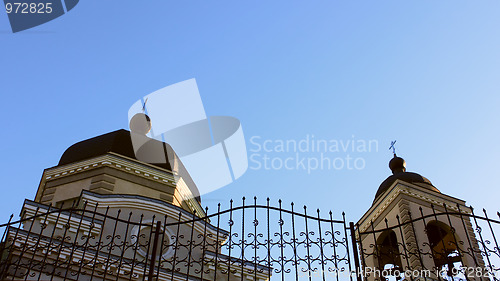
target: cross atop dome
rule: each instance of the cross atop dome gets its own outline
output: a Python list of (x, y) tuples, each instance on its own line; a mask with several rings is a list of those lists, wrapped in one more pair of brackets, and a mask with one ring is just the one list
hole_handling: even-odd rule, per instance
[(392, 148), (394, 156), (396, 156), (396, 150), (395, 146), (396, 140), (395, 140), (391, 142), (391, 146), (389, 148), (390, 151)]

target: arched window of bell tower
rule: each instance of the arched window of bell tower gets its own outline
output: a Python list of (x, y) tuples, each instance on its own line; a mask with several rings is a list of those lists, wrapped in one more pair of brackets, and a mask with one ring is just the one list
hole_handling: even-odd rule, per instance
[(440, 272), (442, 272), (448, 276), (452, 276), (457, 275), (458, 269), (463, 266), (460, 251), (457, 244), (460, 241), (458, 237), (447, 224), (434, 220), (427, 223), (426, 232), (431, 250), (435, 266)]
[(402, 272), (401, 254), (399, 250), (397, 238), (396, 233), (392, 230), (386, 230), (378, 237), (377, 242), (377, 248), (378, 256), (377, 254), (378, 261), (377, 266), (378, 264), (380, 270), (393, 271)]

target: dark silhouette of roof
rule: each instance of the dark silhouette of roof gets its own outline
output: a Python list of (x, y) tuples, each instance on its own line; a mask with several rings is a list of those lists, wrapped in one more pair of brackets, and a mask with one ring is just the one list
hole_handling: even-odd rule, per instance
[[(129, 131), (123, 129), (108, 133), (82, 141), (74, 144), (67, 149), (66, 150), (61, 157), (58, 165), (65, 165), (71, 163), (88, 159), (105, 154), (109, 152), (113, 152), (133, 159), (137, 159), (132, 145), (131, 136)], [(160, 163), (153, 165), (166, 169), (171, 170), (169, 163)]]
[(406, 171), (406, 163), (404, 159), (395, 155), (394, 156), (389, 163), (389, 166), (393, 173), (393, 174), (383, 181), (379, 187), (375, 196), (374, 202), (381, 195), (391, 187), (394, 182), (398, 179), (408, 183), (417, 184), (420, 186), (433, 191), (440, 192), (437, 188), (433, 186), (430, 180), (416, 173)]
[[(169, 171), (175, 171), (184, 178), (184, 180), (191, 190), (194, 196), (200, 201), (199, 192), (194, 182), (170, 145), (166, 143), (162, 142), (142, 136), (137, 137), (147, 141), (135, 152), (133, 146), (131, 132), (121, 129), (116, 131), (105, 134), (76, 143), (71, 146), (64, 152), (59, 161), (58, 166), (64, 165), (104, 155), (111, 152), (141, 161), (135, 155), (142, 155), (148, 159), (168, 159), (168, 161), (144, 162)], [(154, 157), (160, 154), (163, 157)], [(171, 165), (175, 165), (173, 170)]]

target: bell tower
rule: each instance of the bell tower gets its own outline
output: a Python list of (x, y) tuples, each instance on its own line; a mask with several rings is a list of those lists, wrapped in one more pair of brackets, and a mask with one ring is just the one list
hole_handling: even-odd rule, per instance
[(426, 178), (416, 173), (406, 171), (406, 161), (394, 153), (394, 157), (390, 160), (389, 164), (392, 174), (380, 184), (371, 207), (366, 212), (357, 223), (357, 239), (364, 264), (362, 266), (366, 280), (386, 280), (391, 276), (397, 279), (412, 277), (423, 277), (434, 280), (457, 276), (465, 276), (467, 268), (484, 269), (484, 263), (478, 250), (478, 245), (470, 219), (471, 208), (465, 205), (465, 201), (445, 194), (439, 190)]

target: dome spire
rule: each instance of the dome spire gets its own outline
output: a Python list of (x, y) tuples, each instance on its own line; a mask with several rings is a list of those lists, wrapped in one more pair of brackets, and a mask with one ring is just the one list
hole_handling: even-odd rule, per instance
[(389, 168), (390, 168), (393, 174), (404, 172), (406, 172), (406, 163), (404, 159), (396, 155), (396, 147), (395, 149), (396, 140), (395, 140), (391, 142), (391, 147), (390, 145), (389, 150), (392, 149), (394, 157), (390, 160), (389, 164)]
[(394, 152), (394, 157), (390, 160), (389, 165), (389, 167), (394, 175), (399, 173), (406, 172), (406, 163), (404, 159), (400, 157), (398, 157)]
[(151, 130), (151, 120), (146, 111), (146, 106), (148, 99), (147, 97), (146, 99), (143, 103), (142, 109), (142, 113), (138, 113), (134, 115), (131, 119), (129, 123), (129, 125), (131, 132), (136, 133), (142, 135), (147, 135)]

